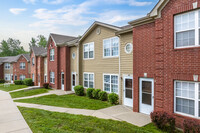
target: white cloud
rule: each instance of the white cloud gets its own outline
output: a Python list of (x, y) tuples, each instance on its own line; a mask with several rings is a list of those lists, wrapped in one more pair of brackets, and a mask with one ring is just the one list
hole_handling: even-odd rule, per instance
[(104, 0), (105, 2), (109, 2), (111, 4), (127, 4), (131, 6), (147, 6), (152, 4), (152, 2), (143, 1), (145, 2), (140, 2), (136, 0), (110, 0), (108, 1)]
[(10, 8), (9, 11), (14, 14), (17, 15), (27, 10), (26, 8)]
[(60, 4), (64, 2), (66, 0), (43, 0), (44, 3), (49, 4)]
[(32, 4), (36, 4), (34, 3), (38, 0), (22, 0), (27, 4), (31, 3)]

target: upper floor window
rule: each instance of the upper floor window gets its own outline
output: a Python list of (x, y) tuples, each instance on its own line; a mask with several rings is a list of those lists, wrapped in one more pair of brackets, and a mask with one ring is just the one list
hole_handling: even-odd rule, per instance
[(84, 44), (84, 59), (94, 59), (94, 42), (90, 43)]
[(5, 63), (4, 66), (5, 69), (10, 69), (10, 63)]
[(54, 49), (51, 49), (50, 52), (50, 61), (54, 61)]
[(106, 57), (117, 57), (119, 54), (119, 38), (117, 37), (111, 37), (113, 38), (104, 39), (103, 42), (103, 56)]
[(174, 18), (175, 23), (174, 21), (175, 32), (174, 35), (175, 40), (174, 44), (175, 43), (174, 47), (177, 48), (194, 47), (199, 46), (200, 40), (199, 36), (200, 34), (200, 11), (198, 10), (196, 11), (194, 11), (178, 15), (177, 14)]
[(34, 58), (32, 58), (32, 64), (34, 67), (35, 63)]
[(25, 69), (25, 64), (26, 63), (22, 62), (20, 64), (20, 69)]

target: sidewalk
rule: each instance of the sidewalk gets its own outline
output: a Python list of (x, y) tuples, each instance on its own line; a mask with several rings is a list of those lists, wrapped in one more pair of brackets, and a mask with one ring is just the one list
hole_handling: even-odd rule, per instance
[(23, 103), (17, 103), (16, 101), (17, 106), (32, 108), (42, 109), (44, 110), (56, 112), (66, 113), (79, 115), (92, 116), (104, 119), (109, 119), (121, 121), (125, 121), (134, 125), (141, 127), (146, 125), (150, 123), (151, 122), (150, 117), (151, 116), (139, 113), (134, 112), (129, 108), (125, 106), (121, 105), (119, 105), (103, 109), (97, 110), (78, 109), (72, 108), (67, 108), (51, 106), (35, 104)]
[(32, 133), (32, 132), (26, 122), (18, 109), (16, 105), (11, 98), (8, 92), (0, 91), (0, 132), (3, 133)]

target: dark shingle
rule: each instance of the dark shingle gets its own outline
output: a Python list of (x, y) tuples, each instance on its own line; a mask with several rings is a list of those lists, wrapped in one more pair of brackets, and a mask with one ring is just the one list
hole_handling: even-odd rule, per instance
[(45, 53), (47, 53), (47, 49), (43, 47), (42, 47), (35, 46), (31, 47), (31, 49), (35, 55), (36, 56), (41, 56)]
[(57, 45), (62, 45), (69, 41), (76, 39), (76, 37), (71, 36), (61, 35), (52, 33), (50, 34), (53, 39)]

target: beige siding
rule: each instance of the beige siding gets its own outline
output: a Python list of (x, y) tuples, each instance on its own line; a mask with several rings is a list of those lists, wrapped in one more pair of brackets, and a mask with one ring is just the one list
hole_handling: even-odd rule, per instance
[[(89, 72), (94, 73), (94, 78), (95, 78), (94, 82), (94, 86), (96, 89), (98, 88), (103, 90), (103, 73), (114, 74), (119, 74), (119, 59), (118, 57), (112, 58), (103, 58), (103, 40), (111, 37), (115, 37), (115, 31), (104, 27), (98, 26), (80, 43), (80, 65), (79, 63), (80, 69), (80, 84), (84, 85), (83, 84), (83, 73), (85, 72)], [(91, 43), (89, 42), (94, 42), (94, 59), (90, 59), (86, 60), (83, 59), (83, 45), (86, 43)], [(96, 30), (97, 28), (101, 28), (101, 33), (100, 35), (96, 34)]]
[(28, 66), (28, 73), (31, 74), (31, 63), (29, 61)]
[[(11, 80), (11, 74), (13, 74), (13, 65), (14, 64), (10, 63), (10, 69), (5, 69), (5, 62), (4, 65), (4, 77), (5, 79), (5, 74), (10, 74), (10, 78)], [(8, 81), (10, 82), (12, 80)]]
[[(74, 46), (75, 47), (70, 47), (70, 62), (71, 60), (70, 64), (71, 74), (73, 73), (71, 72), (76, 73), (76, 85), (80, 84), (78, 82), (78, 76), (77, 78), (78, 74), (78, 69), (77, 71), (78, 67), (77, 64), (78, 66), (78, 49), (77, 51), (78, 47)], [(75, 53), (75, 57), (73, 60), (72, 55), (74, 53)]]

